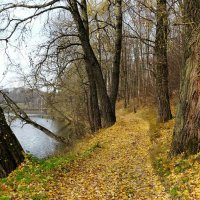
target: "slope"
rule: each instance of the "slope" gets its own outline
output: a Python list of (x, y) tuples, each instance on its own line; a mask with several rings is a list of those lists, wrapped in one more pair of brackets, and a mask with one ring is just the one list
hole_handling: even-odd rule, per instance
[(82, 153), (78, 151), (81, 155), (90, 146), (94, 146), (99, 147), (92, 154), (83, 159), (75, 161), (70, 167), (70, 171), (57, 179), (58, 180), (52, 182), (51, 187), (48, 193), (48, 199), (65, 199), (69, 200), (74, 199), (93, 199), (97, 200), (106, 199), (155, 199), (169, 199), (169, 196), (164, 191), (164, 189), (154, 171), (151, 165), (151, 161), (149, 153), (149, 149), (151, 145), (150, 139), (148, 134), (149, 124), (142, 119), (131, 113), (121, 117), (113, 127), (103, 130), (94, 137), (88, 141), (83, 143), (79, 143), (77, 149), (82, 148)]
[(49, 159), (44, 161), (40, 161), (34, 162), (29, 159), (6, 179), (0, 181), (0, 199), (24, 199), (81, 200), (97, 200), (110, 199), (118, 200), (135, 199), (139, 200), (148, 199), (162, 199), (166, 200), (170, 198), (161, 184), (159, 178), (155, 173), (151, 164), (151, 160), (149, 150), (152, 146), (149, 135), (149, 123), (136, 114), (120, 112), (118, 122), (113, 126), (107, 129), (104, 129), (94, 135), (79, 142), (75, 146), (72, 152), (67, 155)]

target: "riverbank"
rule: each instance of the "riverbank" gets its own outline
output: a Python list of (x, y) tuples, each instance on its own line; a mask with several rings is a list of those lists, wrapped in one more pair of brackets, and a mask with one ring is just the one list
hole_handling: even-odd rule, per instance
[(200, 169), (198, 155), (185, 159), (180, 157), (176, 158), (171, 161), (167, 159), (173, 125), (173, 120), (165, 124), (156, 124), (155, 110), (147, 108), (139, 111), (135, 114), (122, 110), (118, 111), (118, 119), (115, 125), (107, 129), (103, 129), (94, 135), (77, 142), (71, 152), (66, 155), (62, 155), (58, 157), (54, 157), (44, 160), (40, 160), (27, 158), (25, 163), (24, 163), (6, 179), (1, 180), (0, 185), (0, 199), (39, 199), (80, 200), (85, 199), (89, 200), (114, 199), (165, 199), (200, 199), (199, 192), (200, 186), (198, 185)]

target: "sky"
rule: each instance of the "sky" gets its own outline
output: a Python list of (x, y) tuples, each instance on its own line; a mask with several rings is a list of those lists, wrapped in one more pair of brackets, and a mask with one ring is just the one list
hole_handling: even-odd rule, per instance
[[(45, 40), (45, 38), (44, 34), (42, 34), (43, 23), (42, 22), (44, 18), (40, 17), (36, 18), (38, 19), (32, 21), (31, 24), (31, 30), (32, 31), (27, 34), (27, 38), (24, 43), (21, 43), (16, 37), (12, 37), (14, 38), (10, 40), (12, 47), (11, 45), (6, 49), (5, 42), (1, 43), (0, 50), (0, 88), (9, 88), (23, 86), (23, 81), (20, 81), (20, 77), (19, 73), (23, 71), (23, 73), (28, 73), (29, 69), (29, 60), (28, 56), (35, 50), (36, 50), (37, 45)], [(24, 17), (31, 13), (28, 12), (23, 10), (17, 10), (19, 11), (14, 14), (18, 17)], [(10, 65), (9, 58), (15, 65), (19, 65), (21, 66), (23, 70), (19, 69), (18, 67)], [(14, 1), (6, 0), (1, 0), (1, 3), (5, 3), (12, 2)], [(0, 33), (0, 37), (2, 37), (2, 33)], [(10, 58), (7, 57), (6, 52), (9, 56)], [(15, 72), (18, 71), (17, 73)]]

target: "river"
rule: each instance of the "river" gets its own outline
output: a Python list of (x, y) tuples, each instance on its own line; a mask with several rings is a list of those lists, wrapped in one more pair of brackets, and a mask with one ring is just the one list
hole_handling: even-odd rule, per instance
[[(45, 158), (58, 153), (64, 151), (65, 147), (63, 144), (59, 143), (53, 139), (49, 137), (39, 130), (28, 124), (23, 125), (23, 124), (20, 119), (15, 119), (11, 124), (11, 128), (18, 139), (23, 148), (25, 152), (29, 153), (38, 158)], [(54, 120), (48, 117), (37, 115), (32, 114), (31, 113), (30, 118), (39, 124), (47, 128), (58, 135), (65, 137), (67, 133), (67, 129), (63, 123)]]

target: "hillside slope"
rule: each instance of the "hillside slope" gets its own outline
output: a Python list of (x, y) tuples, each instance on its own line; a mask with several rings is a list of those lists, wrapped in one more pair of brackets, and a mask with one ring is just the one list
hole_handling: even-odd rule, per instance
[(160, 182), (158, 177), (156, 176), (152, 167), (149, 152), (151, 145), (150, 139), (148, 134), (149, 126), (147, 122), (133, 114), (129, 114), (121, 117), (115, 125), (109, 129), (103, 130), (94, 137), (85, 143), (79, 143), (77, 150), (82, 146), (82, 152), (84, 152), (88, 147), (97, 145), (98, 148), (89, 156), (72, 164), (69, 173), (64, 174), (55, 181), (52, 182), (50, 190), (48, 193), (48, 199), (96, 199), (165, 199), (165, 200), (170, 198), (164, 191), (164, 189)]
[(133, 113), (127, 114), (120, 113), (118, 121), (115, 125), (107, 129), (102, 130), (98, 133), (76, 144), (73, 150), (73, 159), (65, 158), (53, 158), (46, 161), (39, 161), (35, 164), (28, 161), (21, 166), (0, 184), (1, 199), (37, 199), (80, 200), (89, 199), (93, 200), (112, 199), (118, 200), (133, 199), (170, 199), (169, 195), (165, 193), (165, 189), (161, 184), (159, 178), (155, 173), (151, 164), (151, 160), (149, 151), (151, 144), (149, 134), (149, 123)]

